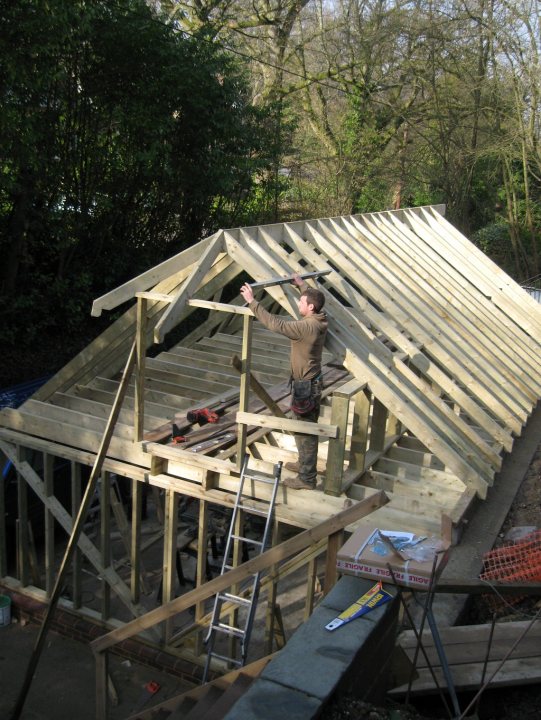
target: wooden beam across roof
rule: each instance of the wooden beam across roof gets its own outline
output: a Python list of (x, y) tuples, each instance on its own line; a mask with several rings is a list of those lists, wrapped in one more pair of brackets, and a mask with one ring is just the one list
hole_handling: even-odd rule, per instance
[(198, 288), (201, 282), (214, 263), (219, 254), (223, 249), (223, 239), (221, 233), (217, 233), (210, 243), (208, 244), (203, 253), (184, 282), (178, 293), (155, 326), (154, 331), (154, 339), (156, 343), (163, 342), (164, 337), (171, 329), (177, 325), (180, 319), (179, 314), (190, 298)]
[(132, 279), (117, 288), (94, 300), (91, 312), (92, 316), (100, 316), (103, 310), (110, 310), (132, 299), (137, 292), (147, 290), (195, 263), (205, 250), (222, 231), (208, 237)]

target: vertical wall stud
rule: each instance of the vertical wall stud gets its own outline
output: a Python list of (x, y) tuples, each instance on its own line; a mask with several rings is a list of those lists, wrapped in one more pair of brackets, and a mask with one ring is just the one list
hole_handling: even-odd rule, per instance
[[(177, 541), (177, 525), (178, 503), (178, 496), (176, 492), (172, 490), (165, 490), (165, 497), (164, 547), (163, 566), (162, 597), (162, 603), (165, 604), (174, 598)], [(165, 621), (163, 632), (164, 641), (167, 643), (172, 634), (173, 624), (173, 619), (170, 618)]]
[[(253, 329), (253, 316), (246, 314), (243, 318), (243, 328), (242, 351), (241, 358), (242, 368), (240, 384), (239, 411), (244, 412), (248, 410), (249, 399), (251, 346)], [(238, 427), (237, 456), (237, 466), (240, 470), (246, 451), (247, 426), (241, 423)]]
[[(28, 520), (28, 498), (26, 480), (20, 473), (17, 473), (18, 518), (17, 523), (17, 554), (18, 576), (22, 586), (28, 585), (29, 579), (29, 543)], [(25, 460), (25, 449), (17, 445), (17, 458), (20, 463)]]
[[(45, 587), (48, 598), (50, 597), (54, 584), (54, 578), (55, 570), (54, 565), (55, 537), (54, 533), (55, 529), (54, 516), (45, 504), (44, 511), (45, 533), (45, 546), (44, 550), (45, 554)], [(45, 496), (49, 498), (54, 496), (54, 457), (48, 453), (43, 454), (44, 475), (43, 479)]]
[[(111, 566), (111, 533), (110, 510), (110, 473), (106, 471), (101, 472), (100, 503), (100, 536), (101, 558), (102, 564), (105, 569)], [(102, 592), (102, 605), (101, 612), (103, 620), (107, 620), (110, 615), (110, 599), (111, 595), (109, 585), (103, 577), (101, 586)]]
[[(82, 496), (81, 487), (81, 465), (75, 462), (71, 462), (71, 489), (72, 515), (74, 524), (79, 511)], [(81, 573), (82, 563), (82, 554), (77, 547), (74, 551), (72, 564), (73, 572), (73, 600), (74, 608), (80, 608), (82, 604), (82, 577)]]

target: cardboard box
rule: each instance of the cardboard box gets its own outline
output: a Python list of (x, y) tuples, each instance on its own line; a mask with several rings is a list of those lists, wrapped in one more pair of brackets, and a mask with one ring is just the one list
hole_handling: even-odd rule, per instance
[[(362, 526), (349, 538), (337, 554), (337, 568), (341, 573), (388, 582), (394, 582), (387, 565), (391, 565), (397, 584), (407, 587), (428, 590), (435, 556), (438, 551), (443, 550), (438, 556), (436, 571), (436, 579), (444, 566), (448, 557), (449, 542), (433, 537), (420, 540), (414, 534), (366, 526)], [(412, 541), (408, 545), (408, 535)], [(398, 552), (393, 546), (399, 547)]]

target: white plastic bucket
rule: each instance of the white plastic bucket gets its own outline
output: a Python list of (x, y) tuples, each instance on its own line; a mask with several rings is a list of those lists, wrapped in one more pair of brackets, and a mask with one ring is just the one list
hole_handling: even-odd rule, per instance
[(11, 621), (11, 597), (4, 595), (0, 595), (0, 626), (5, 626), (10, 625)]

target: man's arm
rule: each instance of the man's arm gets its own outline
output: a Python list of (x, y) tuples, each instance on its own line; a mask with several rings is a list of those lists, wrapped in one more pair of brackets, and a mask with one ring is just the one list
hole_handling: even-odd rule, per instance
[(300, 321), (288, 319), (270, 313), (260, 306), (259, 302), (254, 299), (252, 288), (247, 282), (240, 289), (241, 295), (259, 321), (272, 331), (283, 335), (293, 340), (301, 339), (306, 331), (306, 325)]

